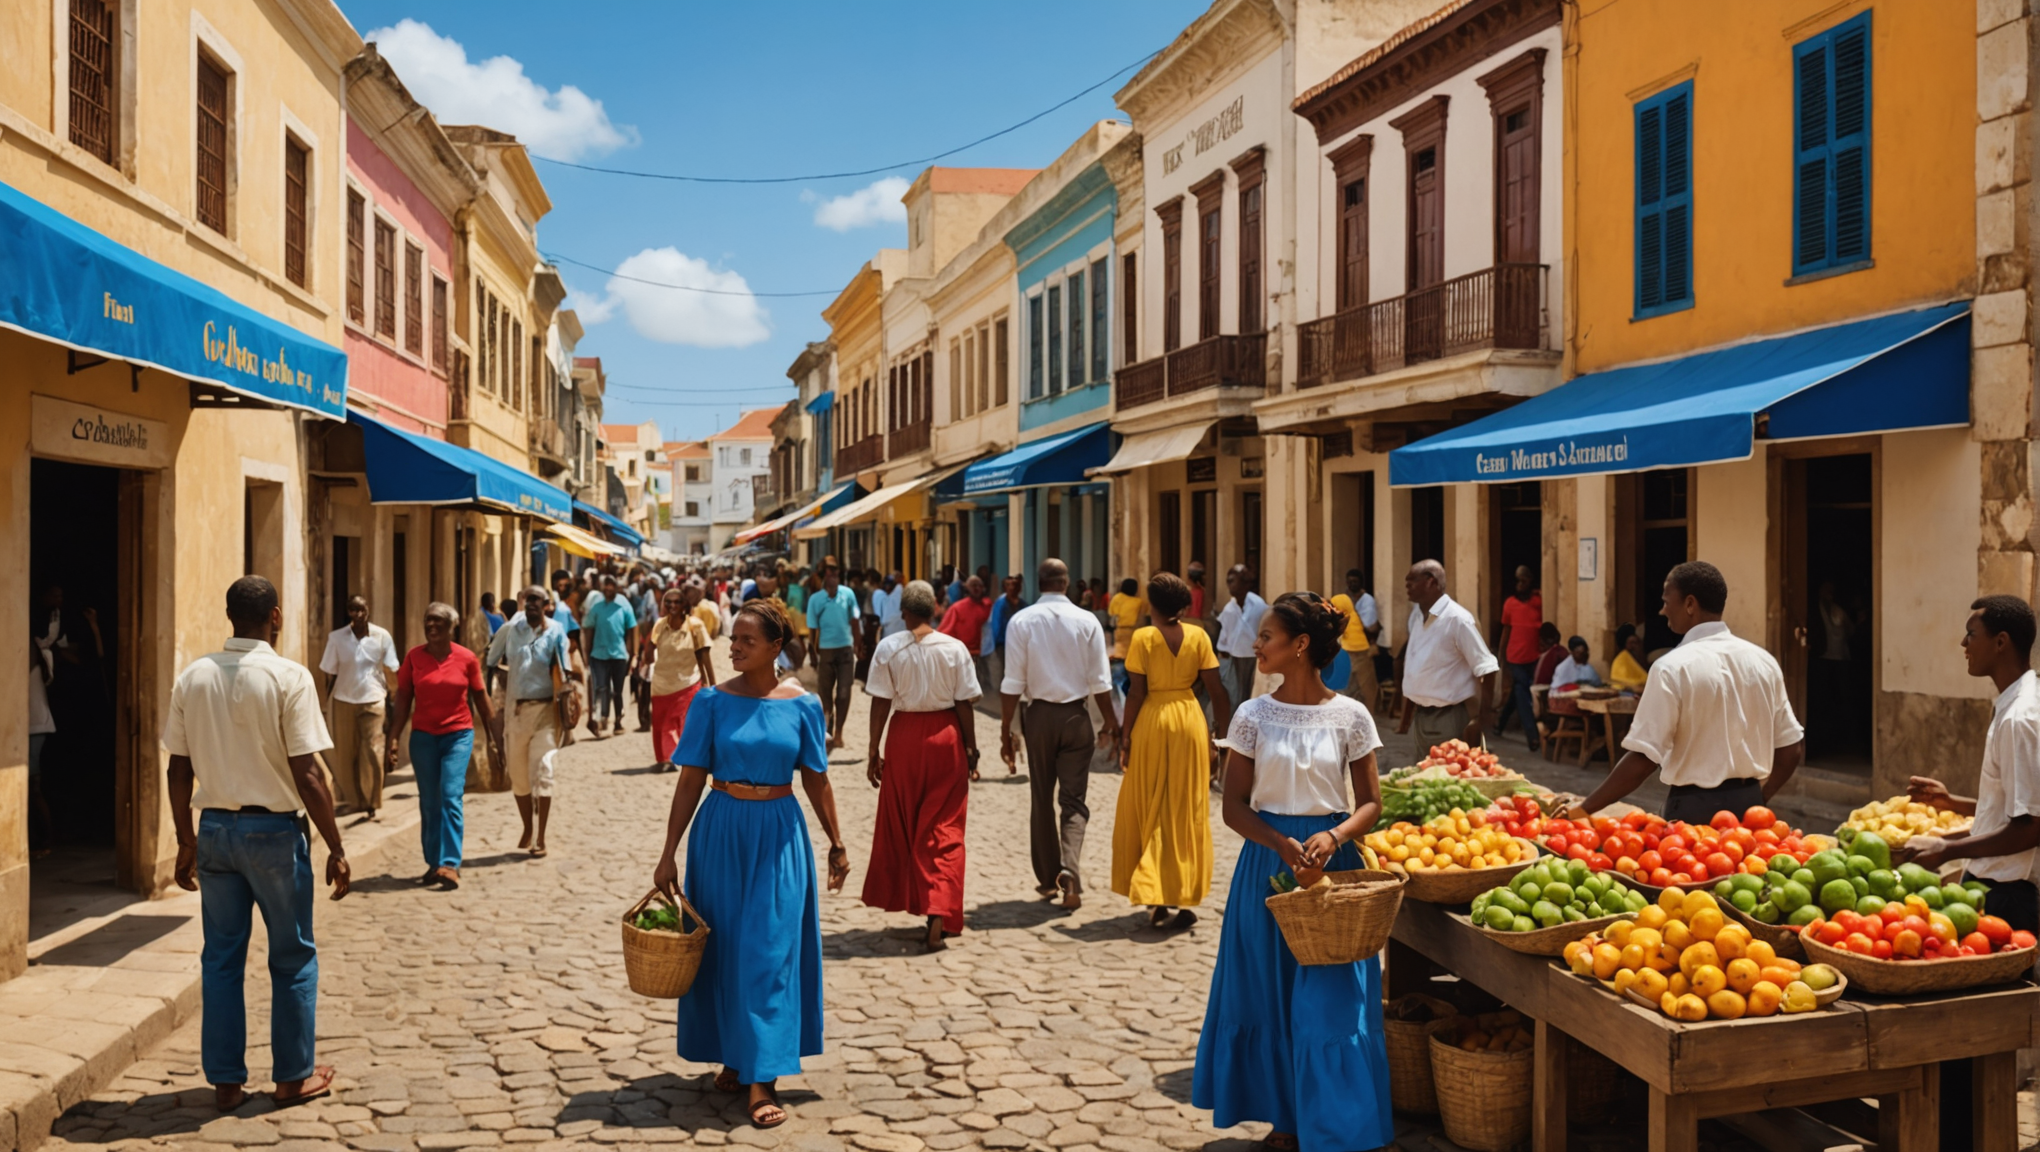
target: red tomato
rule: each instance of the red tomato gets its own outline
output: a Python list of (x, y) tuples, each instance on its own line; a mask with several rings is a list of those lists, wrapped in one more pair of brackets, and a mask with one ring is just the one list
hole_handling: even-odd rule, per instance
[(1716, 851), (1707, 855), (1702, 862), (1709, 875), (1717, 877), (1725, 876), (1735, 871), (1735, 862), (1727, 853), (1720, 851)]
[(1588, 859), (1590, 869), (1594, 871), (1606, 871), (1615, 866), (1615, 862), (1606, 854), (1602, 852), (1595, 852)]
[(1695, 881), (1695, 877), (1683, 872), (1676, 872), (1671, 874), (1671, 879), (1665, 886), (1690, 887)]
[(1654, 851), (1661, 850), (1662, 846), (1660, 833), (1655, 830), (1646, 830), (1643, 834), (1643, 841), (1646, 849)]
[(1731, 862), (1739, 863), (1746, 857), (1747, 853), (1743, 845), (1731, 839), (1724, 839), (1719, 849), (1720, 853), (1726, 856)]
[(1848, 951), (1862, 955), (1872, 955), (1873, 941), (1867, 936), (1860, 932), (1849, 933), (1842, 945)]
[(1615, 871), (1626, 875), (1635, 876), (1638, 871), (1638, 865), (1634, 858), (1627, 856), (1622, 856), (1614, 861), (1613, 867)]
[(2030, 948), (2036, 945), (2036, 934), (2022, 930), (2015, 930), (2011, 935), (2009, 947), (2015, 949)]
[(1887, 960), (1893, 959), (1895, 954), (1895, 946), (1892, 941), (1880, 939), (1872, 942), (1871, 954), (1873, 958)]
[(1725, 844), (1734, 844), (1742, 854), (1747, 855), (1753, 850), (1756, 842), (1753, 833), (1746, 829), (1734, 829), (1723, 838)]
[(1675, 883), (1676, 877), (1666, 867), (1660, 866), (1651, 870), (1647, 883), (1653, 886), (1662, 888), (1671, 886)]
[(1677, 833), (1673, 833), (1662, 837), (1656, 846), (1659, 851), (1669, 855), (1689, 849), (1692, 845), (1690, 840), (1687, 836)]
[(2008, 922), (1994, 915), (1985, 915), (1979, 919), (1977, 931), (1986, 937), (1993, 947), (2003, 946), (2011, 940), (2012, 929)]
[(1961, 938), (1960, 944), (1965, 950), (1972, 949), (1979, 954), (1988, 954), (1992, 949), (1991, 941), (1980, 931), (1974, 931)]
[(1769, 869), (1768, 864), (1763, 856), (1752, 854), (1743, 859), (1739, 864), (1741, 871), (1754, 875), (1762, 876), (1768, 873)]
[(1899, 922), (1900, 930), (1912, 930), (1923, 938), (1932, 935), (1927, 920), (1923, 917), (1916, 914), (1910, 914), (1903, 917)]
[(1852, 909), (1845, 908), (1834, 915), (1833, 922), (1841, 926), (1845, 933), (1861, 931), (1864, 918)]
[(1593, 817), (1590, 825), (1596, 832), (1604, 837), (1616, 832), (1620, 827), (1618, 822), (1612, 818), (1606, 817)]
[(1734, 813), (1724, 810), (1720, 810), (1714, 815), (1710, 823), (1713, 828), (1724, 831), (1737, 827), (1740, 823)]
[(1592, 855), (1592, 851), (1586, 846), (1575, 841), (1566, 849), (1565, 854), (1568, 859), (1585, 861)]
[(1744, 827), (1751, 829), (1764, 829), (1772, 827), (1776, 822), (1776, 817), (1772, 810), (1761, 805), (1751, 807), (1746, 811), (1741, 822)]
[(1895, 901), (1886, 904), (1876, 915), (1888, 924), (1903, 921), (1909, 914), (1907, 909), (1902, 903)]
[(1775, 831), (1767, 827), (1757, 830), (1752, 834), (1755, 842), (1768, 848), (1777, 845), (1780, 839)]
[(1820, 942), (1834, 946), (1841, 946), (1848, 935), (1847, 930), (1838, 923), (1831, 921), (1821, 924), (1816, 936)]
[(1959, 954), (1962, 956), (1975, 956), (1987, 954), (1967, 945), (1959, 948)]
[(1704, 882), (1719, 874), (1712, 872), (1706, 863), (1699, 861), (1694, 861), (1688, 871), (1694, 882)]
[(1660, 869), (1664, 862), (1661, 853), (1654, 847), (1649, 847), (1637, 856), (1638, 866), (1647, 872), (1654, 872)]
[(1542, 842), (1548, 848), (1555, 853), (1563, 855), (1568, 845), (1566, 834), (1562, 831), (1548, 830)]
[(1601, 848), (1602, 838), (1600, 834), (1591, 828), (1584, 828), (1574, 833), (1572, 839), (1574, 844), (1582, 845), (1591, 850)]
[(1522, 812), (1529, 817), (1536, 817), (1541, 815), (1541, 807), (1535, 799), (1524, 797), (1518, 800), (1518, 810)]
[(1640, 831), (1649, 825), (1651, 818), (1649, 814), (1638, 810), (1630, 813), (1623, 818), (1622, 823), (1627, 827), (1633, 830)]

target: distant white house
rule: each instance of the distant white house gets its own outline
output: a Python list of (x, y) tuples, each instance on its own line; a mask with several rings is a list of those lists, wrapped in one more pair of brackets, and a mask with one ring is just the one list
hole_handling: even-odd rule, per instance
[(709, 448), (704, 441), (668, 443), (664, 448), (670, 464), (670, 489), (673, 494), (671, 526), (665, 536), (667, 548), (680, 554), (703, 555), (713, 550), (710, 546), (714, 497), (713, 464)]
[(757, 489), (770, 483), (773, 440), (772, 422), (784, 405), (748, 411), (734, 425), (706, 440), (712, 477), (711, 540), (707, 550), (714, 553), (728, 546), (734, 534), (751, 523), (757, 513)]

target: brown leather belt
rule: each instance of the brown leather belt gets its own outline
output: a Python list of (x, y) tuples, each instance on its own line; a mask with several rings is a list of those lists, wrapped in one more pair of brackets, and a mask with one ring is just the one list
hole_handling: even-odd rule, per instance
[(791, 796), (793, 792), (792, 784), (774, 786), (760, 785), (741, 782), (730, 782), (715, 778), (711, 783), (712, 788), (736, 799), (761, 801), (772, 800)]

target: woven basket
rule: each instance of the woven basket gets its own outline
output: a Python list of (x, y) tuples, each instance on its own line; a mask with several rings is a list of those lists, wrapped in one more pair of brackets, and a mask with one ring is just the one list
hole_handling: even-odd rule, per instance
[(1810, 960), (1828, 964), (1846, 976), (1848, 985), (1859, 992), (1882, 995), (1902, 995), (1959, 990), (2014, 982), (2023, 979), (2036, 960), (2035, 948), (1978, 956), (1916, 961), (1890, 961), (1866, 957), (1823, 943), (1812, 937), (1802, 937), (1802, 944)]
[(691, 932), (647, 931), (636, 928), (631, 921), (655, 902), (672, 908), (671, 901), (654, 889), (624, 913), (621, 924), (623, 949), (628, 987), (637, 994), (658, 999), (679, 999), (687, 994), (698, 972), (710, 930), (703, 918), (683, 897), (678, 908), (684, 919), (691, 918), (695, 926)]
[(1265, 903), (1292, 953), (1301, 965), (1314, 966), (1354, 963), (1372, 957), (1385, 946), (1401, 902), (1404, 882), (1392, 873), (1370, 869), (1326, 872), (1333, 885), (1329, 890), (1299, 890), (1267, 897)]
[(1640, 1082), (1619, 1065), (1576, 1038), (1567, 1048), (1567, 1112), (1569, 1123), (1600, 1124), (1609, 1119), (1613, 1105), (1627, 1093), (1640, 1086)]
[(1440, 1116), (1447, 1138), (1472, 1152), (1506, 1152), (1528, 1140), (1531, 1129), (1535, 1047), (1511, 1054), (1464, 1051), (1445, 1039), (1442, 1031), (1430, 1037), (1433, 1072)]
[(1612, 915), (1540, 928), (1525, 932), (1497, 931), (1476, 923), (1463, 914), (1453, 913), (1452, 918), (1468, 925), (1485, 938), (1513, 951), (1528, 955), (1561, 956), (1567, 945), (1592, 933), (1597, 933), (1621, 919), (1632, 918), (1625, 914)]
[(1731, 902), (1719, 901), (1719, 908), (1734, 921), (1747, 928), (1754, 939), (1769, 943), (1778, 957), (1796, 960), (1806, 960), (1807, 954), (1801, 944), (1801, 933), (1790, 928), (1764, 923), (1737, 908)]
[(1457, 1008), (1449, 1002), (1420, 993), (1412, 993), (1400, 998), (1396, 1003), (1419, 1002), (1431, 1008), (1432, 1018), (1424, 1021), (1403, 1021), (1385, 1017), (1385, 1045), (1388, 1058), (1392, 1106), (1396, 1111), (1424, 1115), (1436, 1115), (1437, 1101), (1432, 1065), (1430, 1039), (1431, 1033), (1456, 1024)]
[(1407, 879), (1407, 891), (1411, 898), (1434, 904), (1464, 905), (1481, 893), (1508, 882), (1517, 874), (1538, 861), (1539, 850), (1535, 842), (1525, 838), (1517, 838), (1517, 842), (1525, 851), (1524, 858), (1515, 863), (1483, 868), (1447, 872), (1431, 870), (1419, 871), (1402, 870)]

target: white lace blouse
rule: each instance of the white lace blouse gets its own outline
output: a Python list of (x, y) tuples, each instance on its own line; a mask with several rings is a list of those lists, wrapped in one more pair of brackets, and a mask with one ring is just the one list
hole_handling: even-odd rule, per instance
[(1228, 746), (1255, 761), (1255, 777), (1250, 802), (1255, 811), (1296, 816), (1350, 813), (1350, 764), (1382, 746), (1374, 720), (1363, 704), (1341, 694), (1320, 705), (1292, 705), (1266, 695), (1251, 699), (1234, 711), (1227, 739)]

